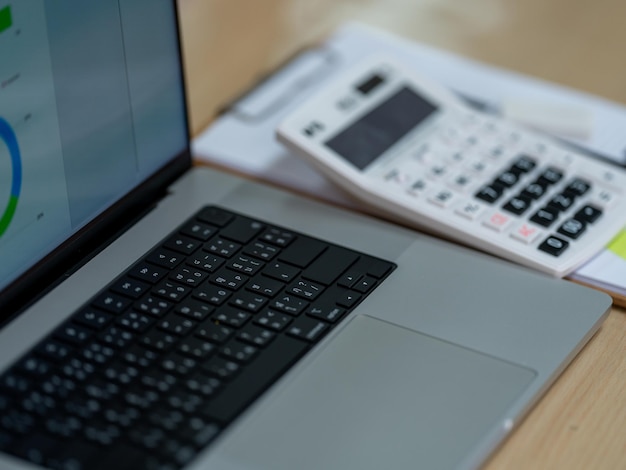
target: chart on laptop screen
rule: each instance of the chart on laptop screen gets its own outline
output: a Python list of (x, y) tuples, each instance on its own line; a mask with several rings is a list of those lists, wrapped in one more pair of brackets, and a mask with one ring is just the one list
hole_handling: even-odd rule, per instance
[(37, 241), (37, 234), (44, 230), (48, 233), (60, 232), (69, 225), (69, 215), (53, 78), (44, 8), (44, 1), (38, 2), (0, 2), (0, 52), (2, 59), (0, 66), (0, 254), (2, 261), (0, 268), (0, 287), (6, 277), (20, 268), (23, 254), (35, 248)]

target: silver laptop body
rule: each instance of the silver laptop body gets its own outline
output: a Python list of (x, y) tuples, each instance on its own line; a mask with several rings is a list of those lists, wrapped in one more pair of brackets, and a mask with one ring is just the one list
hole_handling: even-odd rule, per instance
[[(493, 258), (379, 220), (348, 212), (205, 168), (189, 169), (168, 188), (165, 196), (148, 202), (148, 212), (94, 254), (92, 258), (44, 293), (19, 289), (20, 285), (41, 286), (36, 271), (46, 272), (44, 264), (36, 263), (2, 286), (12, 297), (4, 305), (15, 305), (14, 298), (33, 297), (29, 307), (2, 312), (8, 319), (0, 332), (0, 372), (4, 371), (76, 310), (204, 205), (211, 204), (396, 263), (398, 267), (347, 317), (215, 438), (177, 468), (194, 469), (286, 469), (477, 468), (521, 420), (601, 325), (612, 304), (608, 296), (564, 281), (553, 279)], [(119, 189), (117, 198), (157, 176), (163, 181), (167, 162), (188, 149), (187, 137), (156, 131), (161, 125), (185, 130), (184, 106), (173, 2), (98, 2), (98, 7), (65, 0), (53, 6), (34, 1), (12, 6), (10, 28), (0, 33), (0, 45), (24, 21), (20, 36), (30, 33), (26, 25), (45, 22), (51, 43), (51, 72), (57, 85), (75, 62), (65, 49), (73, 39), (83, 38), (86, 44), (101, 44), (101, 57), (113, 46), (90, 40), (115, 28), (126, 33), (119, 45), (127, 60), (126, 77), (110, 73), (106, 80), (128, 80), (127, 92), (131, 97), (129, 125), (136, 140), (128, 144), (138, 152), (138, 183)], [(68, 89), (56, 93), (67, 182), (78, 181), (70, 171), (82, 169), (72, 152), (93, 151), (101, 165), (95, 173), (112, 172), (106, 178), (115, 178), (115, 164), (108, 165), (106, 142), (59, 99), (75, 95)], [(25, 140), (21, 122), (6, 117), (21, 145), (22, 183), (16, 214), (0, 237), (0, 256), (8, 256), (5, 248), (15, 241), (14, 228), (30, 244), (28, 225), (20, 225), (19, 210), (27, 206), (29, 149), (38, 147)], [(84, 238), (101, 217), (111, 214), (98, 203), (88, 204), (88, 185), (77, 185), (67, 190), (80, 197), (71, 214), (89, 210), (100, 215), (74, 219), (69, 239)], [(0, 469), (41, 468), (6, 451), (0, 454)], [(109, 122), (102, 116), (101, 126), (114, 134), (125, 121)], [(90, 85), (97, 86), (97, 63), (90, 62)], [(160, 93), (171, 99), (170, 108), (154, 104)], [(137, 468), (122, 459), (117, 468)], [(163, 81), (148, 79), (158, 69)], [(26, 20), (28, 13), (48, 15)], [(72, 130), (83, 132), (83, 140), (71, 134)], [(99, 175), (86, 169), (96, 183)], [(87, 47), (84, 58), (95, 54)], [(167, 94), (173, 85), (179, 92)]]

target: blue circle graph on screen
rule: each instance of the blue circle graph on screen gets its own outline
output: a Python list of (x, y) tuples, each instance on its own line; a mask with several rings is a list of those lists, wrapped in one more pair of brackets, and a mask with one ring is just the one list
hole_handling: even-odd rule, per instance
[(6, 145), (9, 151), (12, 169), (11, 188), (9, 199), (3, 213), (0, 217), (0, 238), (9, 226), (12, 219), (15, 213), (17, 206), (21, 189), (22, 179), (22, 170), (21, 159), (18, 142), (13, 129), (7, 121), (0, 117), (0, 138)]

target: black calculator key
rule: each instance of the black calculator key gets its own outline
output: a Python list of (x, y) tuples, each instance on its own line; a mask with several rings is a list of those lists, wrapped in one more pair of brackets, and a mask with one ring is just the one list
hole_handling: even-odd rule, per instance
[(574, 216), (575, 219), (588, 223), (592, 223), (596, 221), (602, 214), (602, 210), (592, 205), (586, 205), (580, 209)]
[(558, 217), (559, 211), (554, 208), (550, 207), (545, 207), (538, 210), (529, 220), (541, 226), (548, 227), (556, 221)]
[(521, 215), (529, 209), (531, 202), (531, 200), (525, 197), (521, 196), (515, 196), (506, 203), (502, 208), (507, 211), (517, 215)]
[(566, 186), (565, 191), (576, 195), (577, 196), (581, 196), (587, 193), (591, 187), (591, 183), (590, 182), (580, 178), (575, 178)]
[(561, 234), (565, 235), (572, 239), (578, 239), (584, 232), (586, 228), (586, 224), (578, 219), (572, 218), (567, 220), (561, 225), (557, 231)]
[(523, 155), (513, 164), (510, 170), (521, 173), (527, 173), (533, 170), (536, 166), (536, 161), (530, 157)]
[(539, 245), (538, 249), (554, 256), (558, 256), (564, 252), (568, 247), (569, 243), (561, 238), (554, 236), (550, 236)]
[(517, 173), (512, 171), (508, 170), (500, 174), (496, 179), (496, 183), (505, 187), (509, 188), (513, 186), (517, 183), (519, 178)]
[(522, 190), (521, 196), (534, 200), (541, 198), (546, 192), (548, 186), (545, 181), (539, 180), (529, 184)]
[(574, 197), (570, 194), (565, 192), (556, 195), (548, 202), (548, 206), (550, 206), (561, 212), (568, 210), (572, 206), (574, 202)]
[(495, 184), (491, 184), (483, 187), (475, 195), (475, 197), (489, 203), (493, 203), (501, 197), (505, 187)]
[(545, 181), (551, 185), (558, 183), (563, 177), (563, 172), (555, 167), (549, 167), (540, 174), (540, 179)]

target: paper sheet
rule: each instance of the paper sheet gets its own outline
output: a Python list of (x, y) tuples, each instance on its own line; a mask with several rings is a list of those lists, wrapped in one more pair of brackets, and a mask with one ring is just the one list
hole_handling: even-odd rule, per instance
[[(372, 52), (390, 54), (404, 61), (488, 110), (500, 113), (511, 100), (534, 102), (547, 106), (576, 108), (587, 121), (581, 125), (581, 121), (575, 122), (559, 136), (590, 153), (597, 154), (621, 165), (626, 165), (626, 107), (597, 97), (508, 71), (496, 68), (358, 24), (346, 25), (319, 47), (306, 52), (231, 107), (192, 142), (192, 150), (195, 158), (202, 160), (349, 207), (360, 206), (299, 158), (289, 153), (274, 137), (274, 131), (280, 121), (295, 107), (340, 72)], [(609, 250), (605, 250), (570, 277), (626, 297), (626, 259)], [(582, 130), (578, 134), (570, 132), (573, 128)]]

